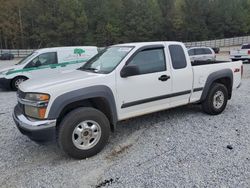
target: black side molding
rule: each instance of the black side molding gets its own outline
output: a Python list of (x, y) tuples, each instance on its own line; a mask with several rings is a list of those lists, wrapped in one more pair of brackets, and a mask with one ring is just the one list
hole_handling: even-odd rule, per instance
[(192, 91), (194, 92), (198, 92), (203, 90), (205, 88), (202, 87), (200, 88), (196, 88)]
[[(191, 93), (191, 90), (188, 90), (184, 91), (176, 93), (165, 95), (154, 97), (146, 99), (136, 101), (127, 103), (125, 103), (121, 106), (122, 110), (124, 108), (126, 108), (142, 104), (147, 103), (153, 102), (156, 101), (165, 99), (169, 98), (178, 97), (176, 96), (186, 95)], [(203, 88), (196, 88), (192, 91), (194, 92), (198, 92), (203, 90)]]

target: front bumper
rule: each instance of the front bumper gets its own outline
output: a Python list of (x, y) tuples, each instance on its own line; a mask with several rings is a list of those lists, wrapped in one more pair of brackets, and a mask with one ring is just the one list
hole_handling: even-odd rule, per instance
[(13, 113), (13, 118), (16, 125), (20, 132), (25, 135), (29, 137), (30, 139), (38, 141), (47, 141), (52, 140), (55, 138), (56, 134), (56, 120), (36, 120), (30, 119), (25, 116), (21, 113), (21, 111), (18, 106), (16, 106)]
[(0, 77), (0, 87), (2, 87), (6, 89), (11, 89), (11, 81), (12, 80), (8, 79), (2, 77), (1, 79)]

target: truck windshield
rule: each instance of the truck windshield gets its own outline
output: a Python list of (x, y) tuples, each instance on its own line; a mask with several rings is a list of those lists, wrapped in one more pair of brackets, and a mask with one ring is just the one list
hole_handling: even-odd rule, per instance
[(246, 44), (248, 45), (244, 45), (243, 44), (242, 49), (250, 49), (250, 44)]
[(25, 64), (35, 57), (35, 56), (39, 53), (36, 52), (32, 53), (24, 58), (15, 65), (20, 65)]
[(86, 63), (86, 64), (82, 66), (79, 70), (95, 72), (96, 73), (107, 74), (113, 71), (119, 64), (127, 55), (133, 48), (134, 47), (122, 46), (113, 46), (105, 49), (100, 52)]

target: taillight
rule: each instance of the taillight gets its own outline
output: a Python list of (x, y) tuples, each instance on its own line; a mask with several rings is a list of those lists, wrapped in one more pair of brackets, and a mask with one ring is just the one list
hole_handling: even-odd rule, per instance
[(250, 55), (250, 50), (248, 50), (248, 55)]

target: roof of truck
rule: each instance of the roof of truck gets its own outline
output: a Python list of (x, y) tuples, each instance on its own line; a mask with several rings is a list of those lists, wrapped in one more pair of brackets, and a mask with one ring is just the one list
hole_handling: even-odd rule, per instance
[(168, 44), (183, 44), (183, 43), (175, 41), (156, 41), (154, 42), (138, 42), (128, 43), (113, 45), (116, 46), (137, 46), (141, 47), (139, 46), (151, 45), (155, 45), (160, 43), (165, 44), (163, 43)]

